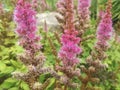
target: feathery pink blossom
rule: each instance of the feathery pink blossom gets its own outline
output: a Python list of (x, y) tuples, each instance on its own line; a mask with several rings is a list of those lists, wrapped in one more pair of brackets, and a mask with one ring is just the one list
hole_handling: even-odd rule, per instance
[(3, 11), (3, 6), (1, 2), (0, 5), (0, 12), (1, 14), (5, 11)]
[(101, 19), (104, 17), (105, 12), (101, 10), (100, 9), (98, 17)]
[(78, 60), (77, 55), (81, 53), (81, 49), (78, 45), (79, 41), (80, 43), (80, 39), (81, 38), (77, 37), (78, 32), (75, 30), (74, 22), (73, 24), (74, 20), (74, 16), (73, 5), (73, 0), (60, 0), (58, 4), (58, 10), (59, 8), (62, 9), (60, 8), (64, 9), (63, 4), (62, 6), (63, 2), (65, 6), (66, 4), (66, 13), (65, 11), (66, 22), (64, 26), (64, 34), (62, 34), (61, 40), (62, 46), (59, 52), (59, 57), (63, 62), (64, 66), (72, 66), (78, 63), (79, 62), (79, 58)]
[(29, 50), (30, 52), (34, 52), (34, 50), (36, 50), (40, 48), (40, 46), (36, 43), (40, 38), (40, 37), (36, 35), (36, 16), (35, 18), (36, 13), (33, 9), (30, 3), (30, 2), (23, 0), (18, 0), (18, 2), (15, 9), (14, 14), (14, 19), (17, 25), (17, 27), (16, 31), (20, 38), (20, 45), (24, 47), (22, 48), (25, 48), (25, 50)]
[[(14, 12), (14, 20), (16, 21), (17, 25), (17, 30), (16, 30), (19, 35), (20, 36), (29, 37), (27, 38), (33, 39), (35, 38), (35, 35), (34, 35), (36, 31), (36, 25), (35, 14), (36, 14), (34, 10), (32, 9), (31, 4), (28, 4), (30, 3), (23, 1), (25, 0), (19, 0), (17, 4), (16, 8)], [(32, 35), (32, 38), (31, 37)]]
[(82, 19), (85, 19), (83, 20), (89, 19), (89, 13), (90, 15), (89, 7), (90, 9), (91, 0), (78, 0), (78, 13)]
[(111, 10), (110, 12), (111, 8), (111, 5), (108, 4), (106, 11), (103, 15), (98, 27), (97, 32), (97, 40), (98, 38), (97, 44), (103, 46), (108, 46), (108, 41), (111, 37), (113, 28), (112, 27), (112, 23)]
[(35, 8), (39, 7), (38, 6), (38, 0), (32, 0), (32, 6)]

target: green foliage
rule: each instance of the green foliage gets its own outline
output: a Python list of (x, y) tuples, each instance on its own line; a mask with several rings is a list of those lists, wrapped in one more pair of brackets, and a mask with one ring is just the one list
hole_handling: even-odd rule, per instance
[(16, 82), (17, 81), (12, 78), (9, 78), (5, 80), (3, 84), (1, 84), (0, 88), (3, 89), (9, 89), (15, 85)]
[[(92, 0), (91, 11), (91, 16), (94, 18), (96, 18), (98, 13), (99, 13), (100, 8), (101, 9), (104, 10), (106, 8), (106, 4), (107, 0)], [(119, 8), (120, 4), (120, 0), (112, 0), (112, 15), (114, 23), (114, 24), (118, 21), (120, 20), (120, 6)]]
[(115, 22), (119, 20), (120, 20), (120, 6), (119, 8), (120, 4), (120, 0), (112, 0), (113, 2), (113, 6), (112, 10), (113, 20)]
[(14, 5), (12, 1), (16, 1), (14, 0), (0, 0), (0, 3), (1, 1), (4, 7), (4, 10), (7, 11), (12, 11), (14, 9)]
[(59, 0), (46, 0), (48, 4), (52, 10), (56, 10), (56, 2)]
[[(5, 11), (5, 13), (4, 14), (0, 16), (0, 90), (6, 90), (4, 89), (9, 90), (30, 90), (28, 89), (18, 89), (21, 88), (19, 84), (18, 85), (19, 81), (17, 80), (12, 78), (12, 72), (17, 71), (24, 71), (22, 72), (26, 71), (26, 69), (24, 65), (18, 61), (17, 60), (17, 54), (23, 52), (23, 49), (19, 46), (17, 42), (17, 38), (13, 30), (14, 30), (14, 26), (15, 26), (13, 22), (11, 22), (11, 14), (12, 9), (10, 8), (8, 4), (10, 4), (9, 1), (10, 0), (4, 0), (8, 2), (5, 3), (3, 0), (3, 4), (4, 2), (6, 7), (4, 7)], [(10, 17), (6, 16), (9, 15)], [(23, 84), (22, 86), (24, 86)], [(11, 10), (8, 10), (9, 9)]]
[(44, 29), (40, 27), (39, 32), (43, 39), (41, 40), (42, 46), (42, 50), (46, 57), (46, 61), (45, 65), (47, 66), (51, 65), (50, 66), (55, 64), (55, 57), (52, 53), (52, 49), (50, 45), (50, 43), (48, 39), (49, 37), (53, 42), (51, 43), (53, 43), (57, 51), (59, 51), (60, 45), (58, 41), (57, 41), (55, 36), (53, 32), (49, 31), (47, 33), (43, 30)]
[[(18, 43), (17, 35), (15, 35), (14, 30), (15, 25), (14, 25), (13, 21), (7, 22), (8, 23), (8, 27), (4, 27), (2, 20), (0, 18), (0, 90), (30, 90), (28, 85), (25, 82), (12, 78), (12, 72), (16, 71), (20, 71), (25, 72), (27, 71), (25, 66), (17, 59), (17, 54), (19, 54), (24, 51), (23, 50), (22, 47), (19, 46)], [(102, 87), (100, 88), (103, 90), (119, 90), (120, 88), (120, 47), (120, 43), (116, 43), (114, 40), (110, 41), (111, 48), (106, 52), (108, 56), (104, 63), (108, 64), (108, 66), (107, 70), (101, 71), (99, 77), (101, 78), (101, 82), (98, 84), (95, 85)], [(52, 55), (52, 51), (48, 37), (52, 40), (54, 45), (55, 45), (57, 51), (59, 51), (60, 45), (58, 41), (56, 39), (53, 32), (49, 32), (46, 34), (47, 33), (42, 30), (44, 29), (40, 29), (39, 32), (41, 35), (43, 39), (42, 40), (42, 46), (43, 44), (42, 52), (45, 54), (46, 58), (45, 66), (50, 66), (54, 67), (55, 62), (55, 58), (53, 54)], [(93, 38), (82, 43), (83, 51), (84, 51), (82, 55), (80, 57), (82, 65), (83, 64), (85, 64), (85, 60), (87, 56), (88, 57), (95, 43), (96, 39), (97, 38)], [(40, 75), (39, 80), (40, 83), (44, 83), (48, 78), (52, 78), (50, 79), (50, 83), (47, 87), (46, 90), (54, 90), (55, 84), (55, 78), (54, 78), (47, 73), (48, 74), (44, 74)], [(113, 20), (116, 21), (120, 19), (120, 10), (119, 3), (120, 5), (120, 0), (113, 0), (113, 11), (112, 9), (113, 15)], [(91, 10), (93, 17), (95, 17), (98, 11), (97, 7), (102, 5), (103, 9), (104, 8), (106, 0), (92, 0), (92, 5)], [(92, 34), (95, 35), (96, 31), (96, 20), (93, 18), (91, 20), (91, 28), (85, 33), (84, 37), (85, 37)], [(4, 3), (4, 7), (5, 11), (12, 11), (14, 8), (10, 0), (0, 0)], [(52, 10), (56, 10), (55, 3), (58, 1), (56, 0), (47, 0), (47, 3), (51, 6)], [(77, 79), (79, 78), (75, 78), (74, 81), (81, 84), (81, 82)], [(79, 90), (77, 88), (73, 90)], [(72, 90), (74, 89), (70, 89), (68, 90)]]
[(54, 90), (55, 82), (55, 78), (51, 78), (50, 80), (50, 84), (47, 86), (46, 90)]

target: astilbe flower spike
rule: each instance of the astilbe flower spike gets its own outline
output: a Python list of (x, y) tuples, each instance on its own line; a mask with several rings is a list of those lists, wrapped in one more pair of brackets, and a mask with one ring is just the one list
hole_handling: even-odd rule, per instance
[(77, 22), (79, 22), (79, 26), (76, 27), (80, 30), (79, 33), (81, 38), (82, 36), (85, 32), (88, 27), (89, 27), (90, 15), (90, 10), (89, 9), (91, 4), (91, 0), (78, 0), (78, 9), (77, 7), (78, 11), (77, 9), (79, 21)]
[(78, 0), (78, 14), (80, 14), (83, 19), (85, 19), (89, 18), (90, 11), (89, 10), (91, 2), (91, 0)]
[(1, 1), (0, 3), (0, 12), (2, 15), (3, 11), (3, 7)]
[(81, 39), (78, 36), (77, 38), (78, 32), (75, 28), (74, 21), (74, 12), (73, 8), (74, 8), (73, 0), (59, 0), (57, 4), (57, 10), (61, 16), (56, 16), (57, 19), (61, 26), (62, 32), (62, 36), (61, 34), (60, 40), (58, 37), (58, 41), (60, 41), (61, 47), (59, 52), (58, 53), (58, 60), (61, 60), (62, 62), (62, 67), (59, 62), (55, 67), (56, 71), (59, 71), (63, 73), (63, 75), (57, 83), (63, 83), (64, 87), (65, 90), (69, 87), (75, 88), (80, 86), (77, 83), (71, 82), (71, 79), (75, 76), (79, 76), (80, 74), (80, 69), (73, 67), (76, 66), (79, 62), (79, 58), (78, 60), (77, 55), (81, 53), (82, 50), (81, 49), (78, 45), (78, 43), (79, 43)]
[[(46, 86), (50, 83), (48, 81), (46, 84), (46, 82), (41, 85), (38, 81), (38, 78), (40, 74), (46, 73), (48, 72), (57, 79), (60, 80), (62, 77), (58, 75), (55, 71), (51, 70), (51, 68), (43, 67), (45, 59), (44, 55), (40, 52), (41, 46), (38, 42), (40, 39), (40, 37), (38, 36), (36, 36), (36, 23), (35, 14), (36, 14), (34, 10), (33, 10), (31, 5), (30, 2), (23, 0), (18, 0), (18, 1), (14, 14), (14, 20), (15, 20), (17, 24), (17, 28), (16, 31), (19, 36), (20, 41), (20, 45), (23, 47), (25, 52), (23, 54), (19, 55), (19, 59), (27, 66), (28, 70), (28, 72), (24, 73), (19, 72), (15, 72), (13, 73), (13, 77), (14, 77), (18, 79), (24, 80), (30, 87), (31, 90), (45, 90)], [(71, 84), (75, 84), (73, 83), (68, 83), (68, 86), (76, 86)], [(68, 80), (67, 82), (69, 82)]]
[(22, 46), (27, 50), (31, 51), (29, 52), (33, 51), (30, 49), (33, 48), (35, 49), (36, 47), (36, 50), (40, 48), (36, 43), (35, 45), (35, 41), (37, 41), (41, 38), (38, 36), (36, 36), (36, 21), (35, 16), (36, 12), (33, 10), (32, 9), (31, 5), (27, 2), (26, 2), (23, 0), (19, 0), (16, 7), (14, 14), (14, 20), (15, 20), (17, 24), (17, 28), (16, 31), (18, 34), (20, 38), (21, 36), (20, 45)]
[(29, 36), (27, 34), (30, 34), (27, 32), (35, 33), (36, 29), (36, 23), (35, 16), (35, 12), (36, 11), (32, 10), (31, 4), (28, 4), (30, 3), (23, 1), (25, 0), (19, 0), (17, 4), (16, 8), (14, 12), (14, 20), (16, 21), (17, 25), (17, 33), (21, 36), (23, 36), (27, 35), (27, 37)]
[[(88, 82), (94, 82), (98, 83), (100, 81), (100, 77), (102, 77), (102, 75), (104, 75), (103, 71), (106, 72), (106, 70), (105, 70), (107, 66), (107, 65), (102, 63), (103, 59), (104, 61), (107, 56), (105, 53), (106, 49), (107, 51), (108, 44), (108, 40), (110, 39), (112, 31), (112, 26), (111, 11), (110, 12), (111, 8), (111, 0), (108, 0), (108, 2), (106, 10), (104, 13), (102, 13), (100, 24), (98, 25), (97, 36), (97, 43), (96, 43), (94, 48), (91, 52), (90, 56), (87, 57), (86, 61), (88, 65), (87, 69), (85, 66), (81, 66), (81, 70), (86, 73), (86, 77), (84, 78), (80, 77), (80, 80), (82, 80), (81, 90), (86, 90), (84, 89), (88, 88), (88, 90), (99, 90), (94, 88), (97, 88), (93, 86), (91, 87), (88, 86)], [(98, 76), (99, 74), (100, 76)]]
[[(37, 90), (43, 87), (34, 87), (37, 86), (33, 84), (38, 83), (38, 81), (37, 81), (39, 76), (44, 69), (43, 66), (45, 59), (45, 57), (41, 51), (40, 53), (41, 46), (38, 42), (40, 39), (40, 37), (36, 35), (37, 28), (36, 25), (36, 16), (35, 18), (36, 13), (33, 9), (31, 3), (29, 1), (23, 0), (18, 0), (18, 2), (15, 9), (14, 14), (14, 19), (17, 25), (16, 33), (18, 34), (20, 41), (19, 39), (20, 45), (21, 46), (22, 46), (25, 52), (23, 54), (19, 55), (19, 59), (27, 66), (28, 70), (28, 72), (24, 73), (19, 72), (15, 72), (14, 71), (13, 76), (19, 79), (21, 79), (25, 81), (30, 87), (31, 90)], [(38, 86), (42, 86), (40, 84), (40, 82)]]
[[(75, 29), (74, 22), (73, 24), (74, 20), (74, 16), (73, 5), (73, 0), (62, 0), (61, 2), (60, 0), (60, 4), (62, 1), (66, 6), (66, 11), (65, 15), (66, 19), (64, 27), (64, 34), (62, 34), (61, 40), (62, 46), (59, 53), (59, 57), (63, 62), (64, 66), (72, 66), (78, 63), (79, 62), (78, 58), (75, 57), (79, 54), (80, 54), (81, 50), (80, 46), (79, 48), (77, 44), (80, 42), (80, 38), (78, 37), (77, 36), (78, 33)], [(58, 4), (59, 8), (64, 8), (59, 4)]]
[(108, 45), (108, 39), (109, 41), (112, 35), (112, 30), (113, 30), (112, 26), (112, 22), (111, 11), (110, 12), (111, 8), (110, 0), (109, 0), (108, 4), (109, 4), (106, 9), (106, 13), (105, 11), (104, 15), (102, 15), (102, 17), (100, 18), (102, 18), (99, 24), (97, 31), (97, 40), (98, 38), (97, 44), (103, 47), (107, 47)]
[[(100, 81), (101, 74), (102, 75), (103, 75), (105, 74), (101, 71), (107, 71), (104, 69), (108, 66), (107, 65), (102, 63), (102, 60), (105, 60), (106, 56), (105, 52), (107, 49), (108, 44), (107, 44), (112, 32), (112, 27), (111, 12), (111, 0), (108, 0), (107, 9), (106, 7), (106, 12), (102, 14), (101, 20), (99, 26), (98, 25), (97, 38), (98, 40), (96, 44), (94, 49), (92, 51), (90, 55), (86, 60), (87, 63), (89, 67), (88, 66), (88, 70), (87, 68), (83, 66), (82, 68), (81, 66), (81, 70), (86, 73), (86, 78), (82, 80), (81, 90), (85, 90), (87, 86), (88, 82), (96, 82), (96, 83)], [(89, 87), (88, 89), (92, 88), (92, 90), (98, 90), (93, 88), (96, 88), (94, 87)], [(101, 73), (100, 78), (98, 75)], [(82, 79), (81, 76), (80, 79)]]

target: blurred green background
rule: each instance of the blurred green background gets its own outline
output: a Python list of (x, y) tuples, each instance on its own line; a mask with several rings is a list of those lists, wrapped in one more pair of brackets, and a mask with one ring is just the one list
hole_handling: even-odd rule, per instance
[[(29, 89), (28, 85), (24, 82), (20, 80), (15, 80), (17, 79), (12, 78), (12, 72), (16, 71), (20, 71), (24, 72), (26, 71), (26, 67), (17, 59), (17, 55), (21, 53), (22, 53), (23, 49), (18, 45), (18, 38), (16, 34), (15, 33), (15, 23), (13, 20), (13, 11), (15, 7), (15, 4), (16, 0), (0, 0), (1, 5), (2, 4), (4, 12), (3, 14), (0, 14), (0, 90), (29, 90)], [(96, 86), (100, 86), (102, 90), (120, 90), (120, 41), (118, 41), (120, 32), (120, 0), (112, 0), (112, 7), (113, 5), (112, 12), (113, 16), (112, 17), (113, 20), (114, 34), (111, 41), (110, 42), (111, 48), (106, 52), (108, 56), (104, 63), (108, 64), (108, 67), (106, 71), (100, 73), (101, 82)], [(91, 5), (91, 9), (90, 7), (91, 13), (91, 27), (85, 34), (85, 36), (96, 33), (97, 18), (100, 9), (104, 10), (106, 5), (106, 1), (108, 0), (92, 0)], [(46, 66), (50, 65), (54, 65), (55, 61), (53, 60), (55, 59), (54, 55), (51, 55), (51, 49), (49, 43), (50, 42), (46, 39), (42, 39), (43, 48), (44, 48), (43, 52), (45, 53), (46, 57)], [(90, 55), (89, 54), (93, 47), (96, 40), (95, 38), (91, 40), (89, 40), (84, 42), (82, 47), (84, 48), (84, 52), (82, 56), (80, 56), (82, 64), (83, 63), (85, 63), (85, 58)], [(56, 2), (59, 0), (46, 0), (48, 5), (51, 8), (44, 11), (39, 13), (38, 14), (46, 12), (55, 12), (56, 10)], [(56, 39), (53, 32), (48, 32), (48, 36), (51, 38), (57, 49), (58, 51), (60, 47), (60, 46)], [(41, 75), (39, 80), (42, 84), (49, 76), (48, 74), (45, 75)], [(55, 79), (51, 79), (51, 83), (47, 88), (47, 90), (53, 90), (54, 84)], [(45, 38), (45, 33), (42, 27), (40, 25), (39, 30), (39, 32), (42, 37)], [(77, 0), (75, 0), (75, 4), (77, 4)]]

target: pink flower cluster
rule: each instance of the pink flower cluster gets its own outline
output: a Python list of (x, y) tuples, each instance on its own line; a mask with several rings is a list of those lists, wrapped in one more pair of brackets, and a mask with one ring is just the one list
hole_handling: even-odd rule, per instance
[(102, 16), (102, 18), (99, 24), (97, 31), (97, 40), (98, 38), (97, 44), (103, 46), (108, 46), (108, 41), (111, 37), (113, 28), (112, 27), (112, 19), (110, 10), (112, 10), (110, 8), (112, 7), (110, 6), (109, 5), (106, 11)]
[(64, 0), (59, 0), (57, 4), (57, 8), (60, 9), (64, 9), (63, 4), (65, 4)]
[(33, 11), (31, 5), (27, 2), (26, 2), (23, 0), (18, 0), (18, 2), (16, 8), (14, 12), (14, 20), (16, 21), (17, 25), (17, 30), (16, 30), (19, 35), (24, 37), (28, 37), (30, 39), (34, 39), (35, 38), (36, 26), (35, 13), (34, 9)]
[(91, 2), (91, 0), (78, 0), (78, 13), (82, 19), (86, 20), (86, 18), (89, 18), (90, 11), (89, 10)]
[(35, 8), (39, 7), (38, 6), (38, 0), (32, 0), (32, 6)]
[[(59, 0), (57, 4), (58, 9), (60, 12), (64, 13), (63, 17), (64, 17), (65, 23), (63, 26), (64, 29), (68, 29), (69, 30), (69, 29), (74, 29), (74, 23), (73, 22), (74, 22), (74, 10), (73, 9), (74, 7), (73, 7), (73, 0)], [(64, 12), (65, 12), (65, 13)]]
[(80, 61), (78, 60), (80, 59), (76, 58), (77, 54), (79, 54), (81, 51), (81, 49), (78, 45), (78, 44), (80, 40), (80, 38), (78, 37), (76, 37), (77, 32), (76, 34), (75, 32), (77, 31), (73, 30), (70, 34), (69, 30), (66, 30), (65, 34), (62, 35), (61, 39), (62, 45), (61, 49), (59, 53), (59, 57), (63, 60), (63, 64), (66, 66), (70, 66), (74, 65)]
[(0, 3), (0, 14), (2, 14), (4, 12), (3, 9), (2, 3)]
[[(78, 60), (77, 56), (81, 51), (81, 49), (78, 45), (79, 41), (80, 43), (80, 38), (78, 37), (77, 36), (78, 33), (75, 29), (73, 21), (74, 21), (73, 18), (74, 20), (73, 16), (74, 18), (73, 5), (73, 0), (61, 0), (61, 2), (65, 3), (66, 7), (66, 11), (65, 16), (67, 16), (66, 21), (65, 27), (64, 29), (64, 33), (61, 38), (62, 47), (61, 48), (59, 52), (59, 57), (63, 62), (64, 66), (72, 66), (78, 63), (79, 62), (79, 58)], [(63, 7), (59, 4), (58, 4), (61, 9)]]
[(105, 12), (101, 10), (100, 9), (98, 17), (101, 19), (104, 17)]
[(18, 0), (18, 2), (14, 12), (14, 19), (17, 25), (17, 27), (16, 31), (20, 38), (20, 45), (27, 50), (30, 50), (31, 53), (31, 50), (40, 48), (40, 46), (39, 46), (34, 42), (36, 42), (41, 38), (38, 36), (36, 36), (36, 17), (35, 19), (36, 12), (33, 10), (31, 5), (30, 2), (23, 0)]

